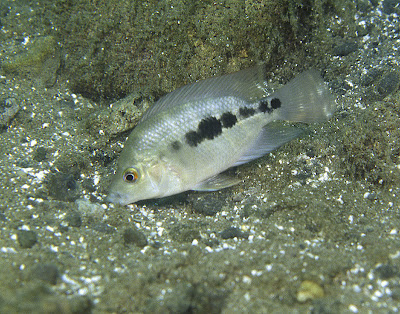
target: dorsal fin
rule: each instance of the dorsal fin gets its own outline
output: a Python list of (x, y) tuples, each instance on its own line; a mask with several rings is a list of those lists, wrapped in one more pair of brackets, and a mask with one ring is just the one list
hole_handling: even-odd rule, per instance
[(150, 108), (143, 114), (141, 121), (145, 121), (145, 120), (161, 111), (165, 110), (171, 107), (181, 105), (185, 103), (192, 102), (203, 99), (223, 97), (229, 96), (238, 97), (249, 102), (265, 97), (265, 93), (262, 87), (265, 80), (265, 68), (264, 64), (259, 64), (259, 65), (230, 74), (217, 77), (214, 77), (196, 82), (177, 89), (172, 92), (167, 94), (161, 98)]

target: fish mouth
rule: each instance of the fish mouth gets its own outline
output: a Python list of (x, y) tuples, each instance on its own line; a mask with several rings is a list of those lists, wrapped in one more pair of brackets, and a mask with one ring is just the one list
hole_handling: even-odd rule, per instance
[(127, 205), (134, 202), (128, 200), (127, 195), (116, 192), (110, 192), (106, 198), (105, 197), (106, 202), (115, 203), (113, 204)]

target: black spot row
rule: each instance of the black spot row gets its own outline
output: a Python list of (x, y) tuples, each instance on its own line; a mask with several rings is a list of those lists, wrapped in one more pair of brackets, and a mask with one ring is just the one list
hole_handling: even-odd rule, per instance
[(278, 98), (274, 98), (271, 100), (270, 107), (267, 99), (263, 99), (259, 102), (259, 106), (258, 108), (260, 112), (267, 113), (271, 113), (272, 111), (281, 107), (281, 102)]
[(243, 117), (243, 118), (247, 118), (254, 115), (256, 112), (256, 110), (252, 108), (245, 107), (241, 107), (240, 109), (239, 107), (239, 115)]
[[(190, 131), (185, 134), (185, 139), (187, 144), (192, 147), (195, 147), (199, 144), (206, 139), (212, 139), (218, 136), (222, 133), (222, 128), (231, 128), (236, 124), (238, 120), (237, 116), (230, 112), (226, 112), (222, 114), (220, 119), (213, 117), (209, 117), (201, 120), (196, 131)], [(271, 113), (272, 111), (281, 107), (281, 101), (277, 98), (273, 98), (269, 104), (267, 99), (261, 100), (258, 107), (258, 110), (263, 113)], [(239, 110), (239, 115), (244, 118), (247, 118), (257, 113), (257, 109), (246, 107), (240, 107)], [(171, 145), (172, 149), (176, 151), (180, 149), (181, 145), (178, 141), (174, 141)]]
[[(222, 128), (230, 128), (234, 126), (238, 121), (236, 116), (230, 112), (226, 112), (222, 114), (220, 119), (213, 117), (209, 117), (204, 119), (200, 121), (197, 131), (190, 131), (185, 134), (185, 138), (186, 142), (190, 146), (194, 147), (201, 143), (204, 139), (212, 139), (221, 134), (222, 132)], [(180, 150), (180, 142), (176, 141), (172, 143), (172, 150)]]

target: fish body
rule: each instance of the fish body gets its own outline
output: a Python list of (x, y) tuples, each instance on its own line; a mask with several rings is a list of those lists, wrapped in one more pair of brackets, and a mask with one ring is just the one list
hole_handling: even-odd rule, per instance
[(230, 168), (245, 163), (260, 157), (298, 136), (302, 130), (273, 122), (279, 120), (308, 123), (322, 121), (330, 117), (335, 109), (335, 101), (319, 74), (314, 70), (303, 72), (279, 90), (268, 96), (265, 91), (266, 84), (263, 64), (258, 66), (223, 76), (208, 79), (185, 86), (170, 93), (158, 100), (143, 116), (128, 138), (118, 162), (117, 170), (110, 189), (108, 200), (115, 203), (127, 204), (146, 199), (163, 197), (189, 190), (209, 191), (221, 189), (239, 183), (237, 179), (224, 176), (220, 173)]

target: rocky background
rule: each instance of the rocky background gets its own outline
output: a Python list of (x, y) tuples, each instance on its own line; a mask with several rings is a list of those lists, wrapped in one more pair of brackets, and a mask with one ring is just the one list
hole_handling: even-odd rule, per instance
[[(20, 1), (0, 1), (0, 131), (0, 181), (0, 243), (1, 257), (0, 312), (61, 313), (149, 312), (154, 313), (309, 312), (318, 313), (396, 311), (399, 306), (400, 243), (399, 238), (400, 148), (399, 143), (400, 85), (400, 26), (397, 1), (193, 1)], [(304, 69), (317, 68), (337, 97), (338, 111), (330, 121), (303, 127), (308, 131), (305, 136), (254, 162), (230, 171), (244, 182), (230, 189), (212, 193), (189, 192), (162, 200), (151, 200), (128, 206), (113, 206), (103, 200), (123, 142), (142, 114), (159, 96), (196, 80), (239, 70), (261, 61), (266, 62), (271, 89), (278, 88)]]

